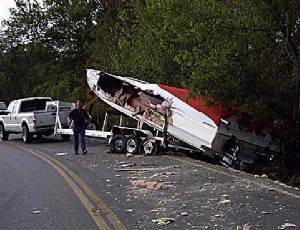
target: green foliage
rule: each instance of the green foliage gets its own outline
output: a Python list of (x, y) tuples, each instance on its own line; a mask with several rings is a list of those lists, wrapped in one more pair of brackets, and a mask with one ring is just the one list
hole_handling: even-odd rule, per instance
[(191, 89), (192, 93), (203, 97), (212, 102), (220, 102), (225, 105), (232, 106), (255, 116), (268, 117), (276, 122), (286, 132), (281, 132), (286, 139), (295, 134), (295, 125), (298, 105), (297, 74), (296, 28), (297, 24), (296, 1), (282, 0), (275, 1), (267, 0), (244, 1), (240, 0), (222, 1), (212, 0), (200, 1), (180, 0), (164, 1), (127, 1), (121, 3), (119, 7), (108, 10), (96, 32), (97, 38), (93, 45), (91, 60), (102, 69), (147, 80)]
[(85, 90), (85, 73), (84, 68), (89, 55), (86, 48), (91, 42), (90, 32), (95, 25), (100, 12), (99, 8), (100, 4), (100, 0), (82, 1), (57, 1), (45, 0), (42, 5), (38, 1), (20, 0), (16, 0), (16, 9), (11, 9), (11, 17), (6, 21), (2, 22), (3, 27), (0, 38), (0, 47), (2, 55), (0, 58), (0, 75), (4, 79), (7, 90), (1, 97), (7, 100), (28, 96), (43, 95), (51, 96), (54, 98), (64, 100), (73, 100), (83, 97)]
[(264, 116), (276, 121), (283, 131), (282, 135), (286, 139), (295, 134), (298, 106), (298, 94), (296, 30), (299, 22), (296, 12), (296, 0), (255, 0), (251, 1), (235, 0), (222, 1), (216, 0), (172, 0), (168, 1), (154, 0), (146, 1), (120, 0), (108, 1), (92, 0), (88, 1), (46, 0), (40, 5), (38, 1), (16, 0), (17, 8), (12, 10), (10, 19), (4, 23), (0, 38), (0, 74), (1, 84), (6, 86), (7, 91), (1, 91), (0, 96), (4, 99), (35, 95), (48, 95), (58, 99), (73, 100), (85, 94), (85, 67), (93, 67), (110, 72), (154, 82), (189, 88), (194, 95), (199, 95), (211, 102), (221, 102), (225, 105), (233, 106), (256, 116)]

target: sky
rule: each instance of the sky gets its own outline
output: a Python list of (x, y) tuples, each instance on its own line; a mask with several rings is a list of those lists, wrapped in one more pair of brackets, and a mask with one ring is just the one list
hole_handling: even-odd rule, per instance
[(9, 10), (9, 8), (14, 7), (15, 7), (15, 3), (14, 0), (0, 0), (0, 21), (2, 21), (4, 19), (8, 19), (9, 15), (10, 15)]

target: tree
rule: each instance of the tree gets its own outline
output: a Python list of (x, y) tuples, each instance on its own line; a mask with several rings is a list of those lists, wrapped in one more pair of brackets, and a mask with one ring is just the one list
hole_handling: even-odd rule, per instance
[[(95, 25), (101, 11), (100, 7), (101, 5), (99, 0), (91, 0), (86, 2), (78, 1), (57, 1), (45, 0), (42, 5), (38, 1), (22, 0), (16, 0), (16, 8), (11, 10), (11, 17), (3, 23), (5, 29), (1, 31), (0, 44), (3, 57), (0, 61), (6, 61), (9, 65), (3, 65), (0, 71), (3, 79), (10, 79), (10, 83), (9, 87), (14, 87), (16, 92), (6, 94), (3, 97), (10, 100), (17, 97), (40, 95), (46, 95), (71, 101), (77, 98), (81, 98), (85, 89), (85, 64), (89, 55), (87, 47), (91, 40), (90, 32)], [(26, 84), (15, 84), (15, 82), (26, 82)], [(11, 79), (17, 79), (13, 83)]]

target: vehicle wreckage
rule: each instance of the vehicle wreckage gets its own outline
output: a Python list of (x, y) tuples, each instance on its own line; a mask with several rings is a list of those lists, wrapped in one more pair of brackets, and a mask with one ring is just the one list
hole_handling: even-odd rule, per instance
[(254, 125), (250, 125), (246, 114), (240, 113), (233, 109), (225, 109), (220, 105), (213, 105), (209, 106), (199, 98), (191, 97), (188, 90), (164, 85), (153, 84), (129, 77), (118, 76), (106, 73), (102, 71), (91, 69), (87, 69), (87, 82), (92, 92), (99, 98), (113, 108), (126, 115), (138, 121), (138, 128), (128, 128), (121, 125), (113, 127), (110, 133), (103, 130), (104, 136), (109, 137), (110, 149), (113, 152), (120, 152), (150, 154), (155, 154), (159, 150), (178, 149), (201, 153), (214, 158), (220, 159), (221, 163), (227, 166), (235, 168), (240, 168), (246, 165), (250, 165), (258, 161), (271, 161), (278, 150), (278, 147), (272, 140), (270, 133), (270, 128), (260, 120), (255, 121)]

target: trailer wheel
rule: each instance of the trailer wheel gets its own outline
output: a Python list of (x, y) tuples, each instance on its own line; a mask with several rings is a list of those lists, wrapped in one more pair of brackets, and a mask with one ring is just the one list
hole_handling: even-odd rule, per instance
[(9, 133), (6, 132), (3, 124), (0, 124), (0, 138), (3, 142), (4, 141), (8, 140), (9, 136)]
[(70, 135), (62, 134), (61, 133), (61, 137), (63, 141), (69, 141), (70, 139)]
[(23, 125), (22, 128), (22, 138), (24, 143), (31, 143), (32, 141), (32, 134), (30, 133), (28, 128), (27, 125)]
[(120, 135), (118, 135), (114, 136), (111, 140), (109, 146), (110, 144), (110, 152), (115, 153), (123, 153), (124, 151), (124, 145), (125, 143), (124, 136)]
[(158, 151), (158, 148), (156, 143), (147, 138), (147, 139), (144, 140), (140, 143), (139, 150), (140, 153), (146, 155), (156, 155)]
[(125, 140), (125, 150), (127, 153), (136, 154), (138, 152), (139, 148), (139, 139), (134, 135), (129, 135)]

